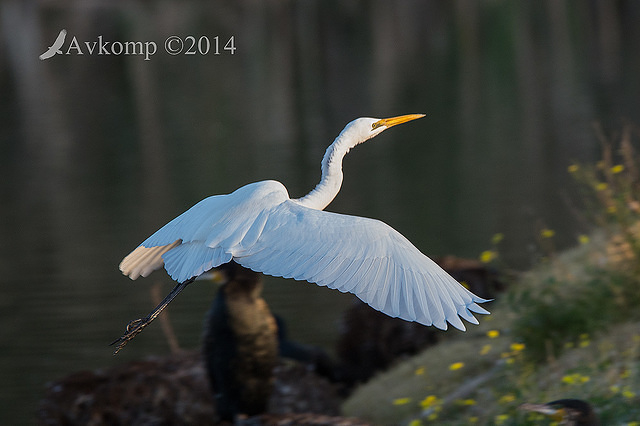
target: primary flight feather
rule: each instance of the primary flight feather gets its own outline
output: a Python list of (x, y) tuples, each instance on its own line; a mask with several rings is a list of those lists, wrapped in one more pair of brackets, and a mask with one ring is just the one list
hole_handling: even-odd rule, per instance
[(119, 349), (145, 326), (193, 279), (210, 269), (232, 260), (247, 268), (270, 275), (307, 281), (354, 294), (374, 308), (390, 316), (446, 329), (448, 323), (461, 330), (466, 329), (460, 318), (475, 324), (479, 323), (471, 312), (489, 314), (476, 303), (487, 302), (466, 289), (398, 232), (379, 220), (322, 211), (339, 192), (342, 181), (342, 159), (351, 148), (372, 138), (392, 126), (422, 117), (422, 113), (384, 119), (360, 118), (348, 124), (327, 150), (322, 161), (322, 177), (320, 182), (307, 196), (292, 200), (283, 184), (270, 180), (248, 184), (230, 194), (213, 196), (201, 201), (154, 233), (120, 263), (121, 271), (134, 280), (164, 266), (170, 276), (180, 284), (150, 316), (132, 323), (120, 341)]

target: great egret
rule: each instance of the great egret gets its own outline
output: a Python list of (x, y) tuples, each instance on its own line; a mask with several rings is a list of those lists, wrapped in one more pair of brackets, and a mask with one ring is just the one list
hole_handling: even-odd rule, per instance
[(486, 301), (467, 290), (393, 228), (377, 220), (322, 211), (336, 196), (342, 184), (342, 159), (351, 148), (376, 136), (390, 127), (423, 117), (423, 113), (387, 118), (359, 118), (349, 123), (327, 149), (323, 158), (321, 182), (309, 193), (300, 199), (291, 199), (283, 183), (271, 180), (248, 184), (229, 194), (208, 197), (168, 223), (143, 242), (120, 263), (120, 270), (132, 279), (147, 275), (163, 266), (172, 278), (178, 283), (165, 299), (146, 317), (130, 322), (124, 335), (111, 344), (117, 344), (116, 353), (158, 315), (194, 278), (208, 270), (233, 260), (247, 268), (270, 275), (303, 280), (354, 294), (374, 308), (388, 315), (446, 330), (448, 322), (460, 330), (466, 330), (460, 318), (474, 324), (479, 323), (472, 313), (489, 314), (478, 304)]

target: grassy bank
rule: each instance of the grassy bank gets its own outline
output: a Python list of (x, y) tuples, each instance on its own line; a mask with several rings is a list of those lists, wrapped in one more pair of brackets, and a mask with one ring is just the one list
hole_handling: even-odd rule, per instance
[(640, 324), (637, 308), (624, 295), (637, 287), (633, 281), (625, 281), (619, 269), (604, 269), (592, 266), (606, 261), (607, 242), (602, 238), (594, 238), (589, 244), (564, 253), (521, 277), (510, 290), (491, 306), (492, 316), (481, 318), (481, 324), (455, 336), (384, 373), (356, 391), (344, 406), (345, 414), (364, 418), (379, 424), (549, 424), (542, 417), (517, 410), (519, 405), (526, 402), (545, 402), (562, 398), (579, 398), (593, 403), (604, 424), (632, 424), (640, 419)]
[[(597, 230), (588, 236), (581, 236), (577, 247), (558, 254), (551, 252), (532, 270), (514, 279), (509, 289), (490, 305), (492, 316), (480, 318), (480, 327), (471, 326), (465, 334), (450, 330), (451, 338), (400, 364), (358, 389), (344, 405), (344, 413), (386, 425), (456, 424), (501, 425), (553, 424), (549, 419), (517, 409), (522, 403), (541, 403), (563, 398), (575, 398), (590, 401), (604, 424), (640, 425), (640, 170), (638, 158), (630, 143), (635, 130), (625, 129), (615, 143), (603, 137), (603, 160), (592, 166), (573, 164), (568, 168), (582, 192), (584, 215), (589, 217)], [(553, 238), (553, 232), (544, 229), (541, 234), (542, 240)]]

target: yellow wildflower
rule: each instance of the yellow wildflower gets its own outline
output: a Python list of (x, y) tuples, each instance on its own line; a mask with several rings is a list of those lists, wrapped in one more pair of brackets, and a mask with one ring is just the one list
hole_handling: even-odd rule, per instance
[(422, 426), (422, 422), (418, 419), (413, 419), (409, 424), (409, 426)]
[(542, 230), (541, 233), (542, 238), (551, 238), (555, 235), (555, 231), (550, 229), (548, 229), (546, 228)]
[(481, 354), (479, 355), (485, 355), (490, 352), (491, 348), (491, 345), (487, 344), (485, 345), (484, 345), (479, 353)]
[(454, 363), (449, 366), (449, 370), (454, 371), (458, 370), (464, 367), (464, 363), (462, 362), (457, 362), (455, 363)]
[(424, 375), (425, 371), (425, 367), (424, 366), (417, 368), (415, 371), (415, 375)]
[(487, 336), (490, 338), (495, 338), (499, 337), (500, 333), (498, 330), (490, 330), (487, 332)]
[(492, 240), (491, 240), (493, 245), (497, 245), (498, 244), (503, 240), (504, 236), (502, 233), (497, 233), (493, 235)]
[(568, 172), (573, 173), (577, 172), (579, 169), (579, 165), (575, 164), (571, 164), (568, 168)]
[(420, 402), (421, 407), (424, 409), (430, 408), (437, 405), (441, 402), (439, 398), (437, 396), (433, 395), (429, 395)]
[(403, 397), (405, 398), (398, 398), (393, 400), (392, 403), (394, 405), (405, 405), (411, 402), (411, 398)]
[(509, 415), (505, 414), (500, 414), (502, 415), (497, 415), (495, 418), (495, 424), (497, 425), (501, 425), (506, 422), (509, 418)]
[(502, 404), (506, 404), (512, 402), (516, 399), (514, 395), (512, 394), (505, 394), (499, 399), (499, 403)]
[(621, 164), (617, 164), (619, 165), (616, 165), (611, 168), (611, 172), (614, 174), (617, 174), (622, 172), (623, 170), (624, 172), (624, 166)]
[(497, 253), (493, 251), (489, 250), (485, 251), (483, 251), (480, 256), (480, 259), (482, 263), (489, 263), (493, 261), (493, 260), (497, 258)]
[(587, 333), (584, 333), (579, 336), (580, 341), (579, 346), (580, 347), (587, 347), (590, 345), (590, 341), (589, 336)]
[(588, 236), (583, 234), (578, 237), (578, 239), (579, 243), (583, 245), (588, 244), (590, 240)]
[(525, 344), (523, 343), (513, 343), (510, 345), (510, 349), (514, 352), (520, 352), (525, 349)]
[(607, 183), (601, 182), (597, 184), (596, 183), (595, 189), (598, 191), (603, 191), (607, 189), (608, 187)]

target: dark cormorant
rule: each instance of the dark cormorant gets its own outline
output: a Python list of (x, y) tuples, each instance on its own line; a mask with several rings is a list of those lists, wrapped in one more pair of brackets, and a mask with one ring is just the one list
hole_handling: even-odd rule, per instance
[(524, 404), (519, 407), (521, 410), (536, 412), (544, 414), (563, 425), (574, 426), (599, 426), (600, 422), (595, 412), (589, 403), (578, 399), (561, 399), (543, 404)]
[(277, 327), (276, 322), (261, 294), (262, 284), (260, 274), (244, 268), (233, 261), (220, 267), (220, 271), (225, 275), (226, 281), (220, 288), (208, 315), (204, 340), (204, 359), (215, 398), (217, 411), (223, 420), (233, 421), (237, 416), (252, 416), (266, 412), (273, 384), (273, 370), (276, 364), (278, 355)]

